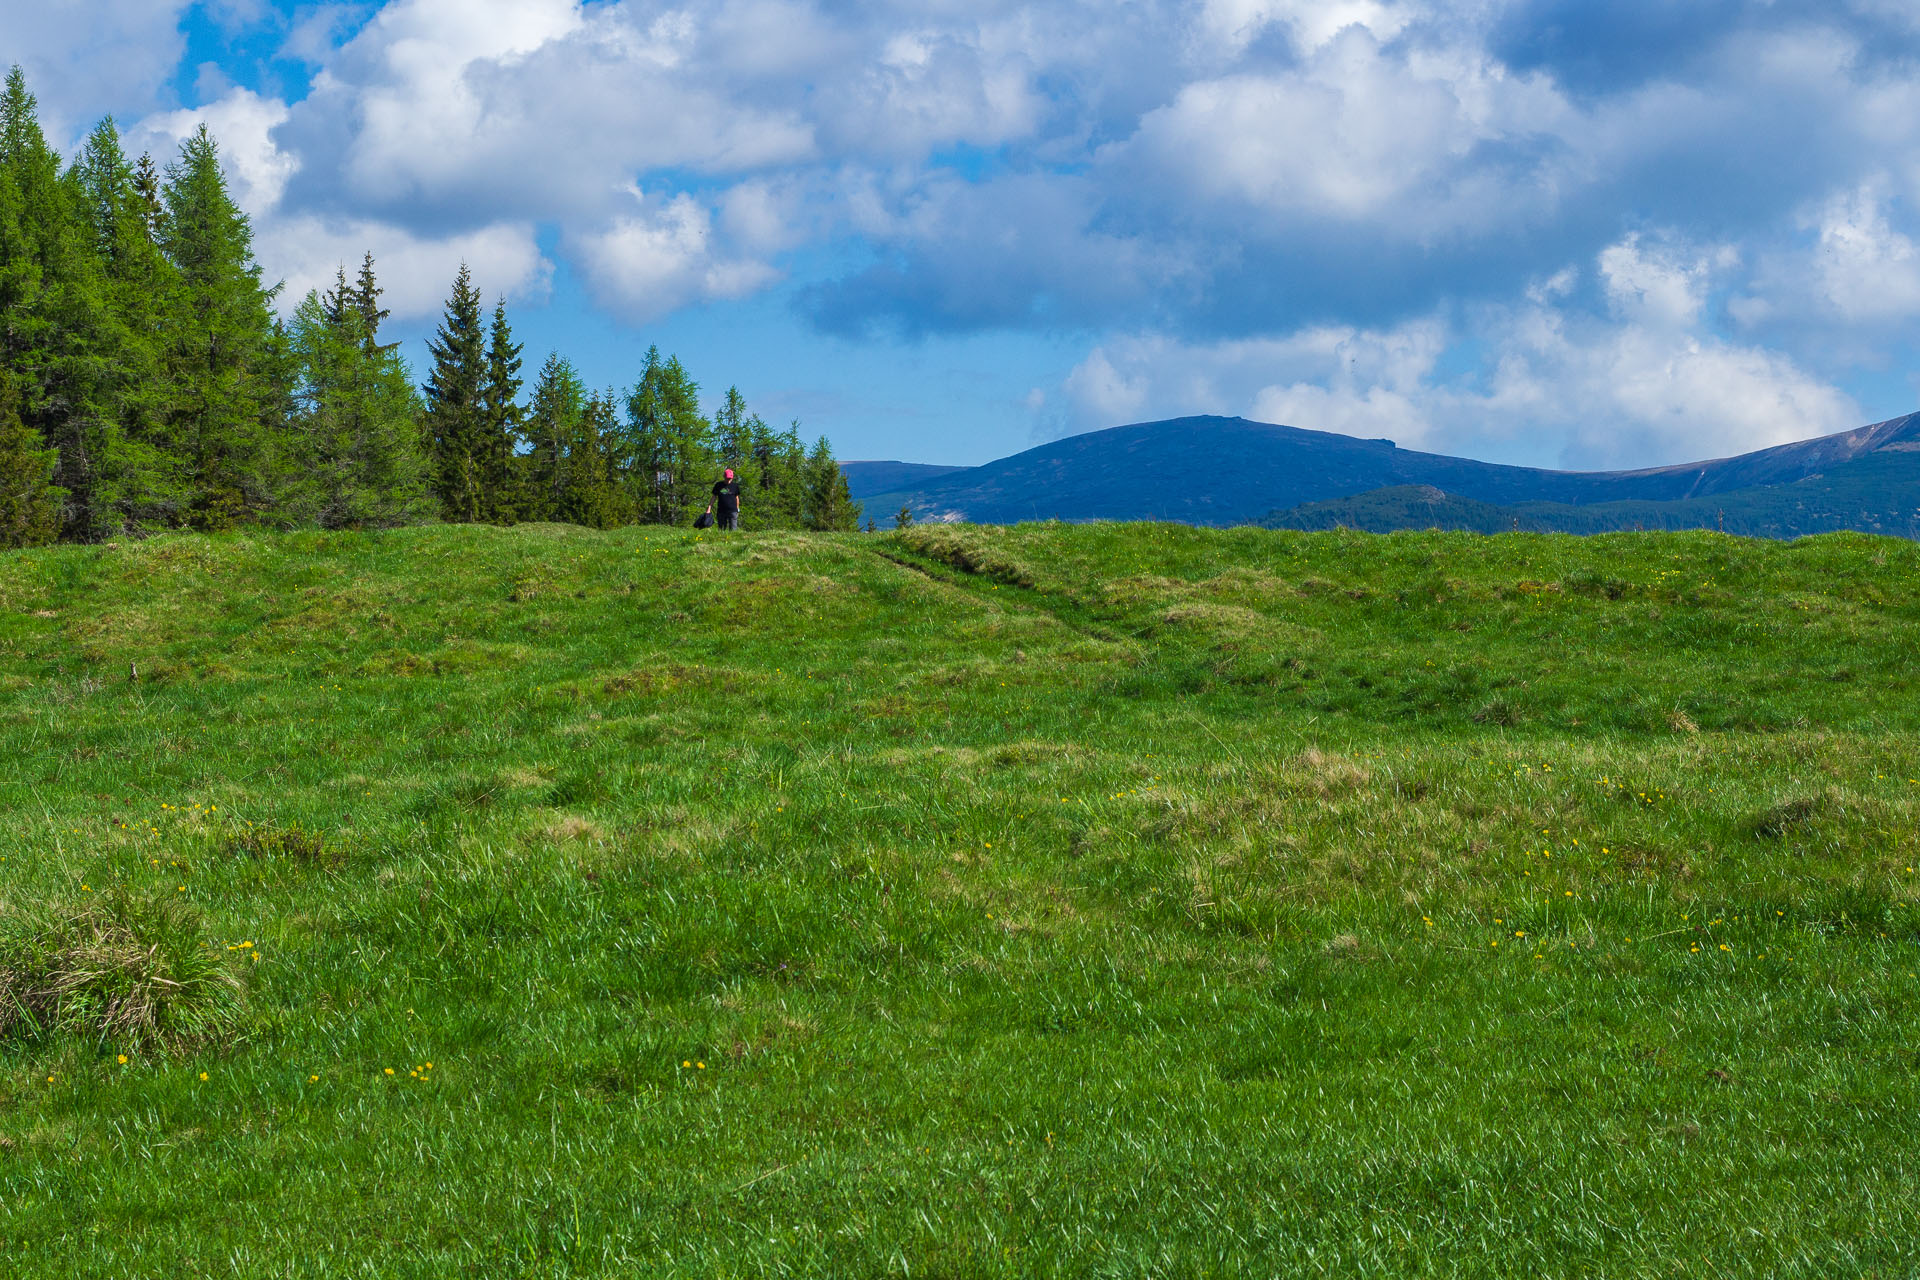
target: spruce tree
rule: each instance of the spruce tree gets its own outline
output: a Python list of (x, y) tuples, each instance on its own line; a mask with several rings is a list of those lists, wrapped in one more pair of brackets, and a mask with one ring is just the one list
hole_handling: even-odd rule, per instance
[(549, 356), (541, 368), (520, 435), (526, 446), (520, 502), (521, 519), (533, 521), (562, 521), (568, 518), (572, 444), (580, 434), (588, 400), (586, 389), (570, 363), (556, 353)]
[(487, 489), (491, 455), (485, 441), (483, 393), (487, 375), (486, 344), (479, 293), (472, 285), (470, 269), (462, 264), (441, 323), (428, 347), (434, 363), (425, 388), (427, 441), (432, 462), (433, 488), (443, 519), (452, 522), (476, 522), (488, 519), (492, 505)]
[(290, 346), (298, 373), (294, 398), (293, 436), (298, 480), (284, 507), (283, 520), (312, 521), (328, 528), (386, 527), (421, 518), (429, 510), (425, 462), (419, 442), (420, 404), (404, 362), (396, 351), (369, 344), (362, 313), (354, 307), (335, 317), (319, 293), (309, 293), (290, 324)]
[(104, 387), (118, 431), (119, 455), (110, 459), (112, 524), (126, 530), (162, 528), (178, 524), (191, 492), (191, 478), (180, 464), (181, 452), (173, 436), (170, 409), (172, 394), (162, 342), (172, 316), (180, 304), (180, 276), (155, 243), (149, 194), (142, 191), (140, 172), (126, 160), (116, 126), (110, 117), (93, 130), (72, 173), (82, 191), (104, 277), (112, 358), (107, 362)]
[(699, 412), (698, 386), (675, 356), (662, 360), (657, 347), (649, 349), (641, 378), (627, 398), (627, 419), (621, 432), (620, 469), (624, 477), (624, 498), (640, 521), (675, 525), (688, 522), (704, 502), (716, 468), (711, 425)]
[(161, 175), (150, 153), (143, 153), (135, 166), (133, 185), (138, 201), (138, 210), (144, 222), (149, 240), (157, 240), (164, 211)]
[(514, 343), (503, 300), (494, 309), (488, 340), (485, 381), (481, 396), (481, 418), (487, 519), (499, 523), (511, 523), (518, 515), (512, 462), (521, 427), (522, 345)]
[(794, 529), (806, 527), (805, 450), (799, 438), (797, 421), (784, 432), (775, 432), (756, 415), (749, 419), (752, 464), (759, 488), (753, 527)]
[[(352, 305), (360, 318), (367, 343), (371, 348), (380, 346), (378, 339), (380, 327), (391, 315), (391, 311), (380, 306), (379, 301), (385, 291), (378, 283), (374, 269), (375, 261), (369, 250), (365, 255), (351, 297)], [(399, 344), (389, 344), (386, 349), (394, 349)], [(343, 279), (341, 292), (345, 292)]]
[(61, 536), (85, 541), (112, 533), (119, 440), (108, 383), (116, 351), (96, 240), (79, 179), (61, 177), (58, 158), (46, 143), (38, 121), (37, 104), (17, 66), (0, 89), (0, 370), (13, 376), (21, 419), (55, 455), (55, 484), (66, 492), (61, 514)]
[(283, 439), (291, 380), (271, 306), (276, 288), (266, 287), (253, 255), (250, 222), (230, 196), (214, 141), (204, 125), (182, 144), (179, 156), (167, 170), (160, 244), (180, 276), (180, 304), (171, 320), (167, 357), (173, 390), (173, 434), (190, 469), (194, 491), (187, 521), (199, 528), (229, 528), (267, 509), (290, 478)]
[(806, 457), (804, 468), (806, 503), (806, 527), (818, 531), (852, 531), (857, 529), (862, 508), (852, 500), (844, 474), (833, 455), (828, 440), (821, 436)]
[(59, 533), (60, 492), (52, 483), (55, 460), (54, 451), (44, 448), (37, 432), (23, 421), (19, 412), (19, 400), (12, 377), (0, 368), (0, 550), (52, 543)]

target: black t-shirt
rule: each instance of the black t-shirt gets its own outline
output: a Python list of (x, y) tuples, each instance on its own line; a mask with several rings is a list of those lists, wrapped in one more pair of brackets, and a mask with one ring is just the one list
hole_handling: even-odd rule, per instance
[(730, 513), (737, 512), (740, 504), (741, 488), (739, 480), (723, 480), (712, 486), (712, 493), (715, 499), (719, 513)]

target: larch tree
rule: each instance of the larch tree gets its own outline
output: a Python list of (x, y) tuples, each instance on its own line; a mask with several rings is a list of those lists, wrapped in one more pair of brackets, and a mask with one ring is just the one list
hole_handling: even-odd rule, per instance
[(282, 449), (290, 392), (290, 373), (271, 305), (278, 287), (266, 287), (253, 253), (250, 221), (230, 195), (215, 142), (204, 125), (183, 143), (178, 158), (166, 170), (160, 245), (179, 274), (179, 304), (169, 326), (166, 356), (173, 393), (171, 436), (185, 456), (194, 490), (187, 523), (206, 529), (230, 528), (267, 510), (288, 481), (291, 462)]
[(398, 350), (371, 342), (363, 310), (352, 306), (336, 314), (319, 293), (308, 293), (289, 325), (289, 343), (297, 371), (292, 426), (298, 478), (283, 508), (284, 521), (314, 522), (328, 528), (388, 527), (421, 519), (430, 509), (425, 455), (420, 444), (420, 400)]
[(109, 322), (105, 330), (115, 356), (106, 365), (103, 388), (117, 426), (118, 455), (110, 459), (111, 499), (101, 507), (102, 534), (109, 531), (107, 517), (124, 532), (177, 526), (192, 496), (192, 477), (181, 464), (183, 453), (173, 435), (172, 390), (163, 343), (181, 303), (180, 275), (154, 241), (151, 203), (141, 188), (140, 172), (125, 158), (117, 128), (110, 116), (91, 133), (71, 175), (79, 186), (102, 269)]
[(710, 425), (699, 409), (698, 386), (675, 356), (662, 360), (656, 347), (649, 350), (640, 380), (627, 398), (627, 417), (621, 431), (620, 462), (626, 477), (626, 499), (642, 522), (664, 524), (684, 524), (703, 506), (715, 466)]
[(61, 177), (58, 156), (48, 147), (38, 121), (37, 104), (17, 66), (0, 89), (0, 370), (12, 376), (20, 419), (55, 453), (55, 482), (63, 491), (60, 536), (83, 542), (112, 533), (119, 440), (108, 383), (115, 351), (99, 256), (78, 181)]
[(22, 420), (13, 378), (0, 368), (0, 550), (53, 543), (59, 533), (61, 492), (52, 482), (55, 463), (55, 451), (45, 448), (37, 432)]

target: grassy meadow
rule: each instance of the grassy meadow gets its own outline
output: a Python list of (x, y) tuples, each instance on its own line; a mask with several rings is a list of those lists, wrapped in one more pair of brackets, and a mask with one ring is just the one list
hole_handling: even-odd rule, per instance
[(0, 555), (0, 1275), (29, 1277), (1914, 1276), (1920, 1259), (1920, 546), (1850, 534), (1768, 544), (1710, 534), (1396, 535), (1045, 524), (818, 536), (520, 527), (160, 540)]

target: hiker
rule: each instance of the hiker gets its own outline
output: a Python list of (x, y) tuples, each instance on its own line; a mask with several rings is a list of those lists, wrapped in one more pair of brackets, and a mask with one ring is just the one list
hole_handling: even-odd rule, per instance
[(720, 530), (738, 530), (741, 501), (741, 487), (732, 469), (726, 469), (722, 480), (716, 482), (712, 489), (717, 509), (717, 525)]

